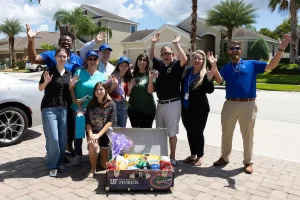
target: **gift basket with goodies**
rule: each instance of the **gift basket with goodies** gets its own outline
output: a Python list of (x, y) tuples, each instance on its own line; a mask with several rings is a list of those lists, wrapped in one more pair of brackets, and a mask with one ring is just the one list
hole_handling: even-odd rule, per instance
[(110, 159), (107, 163), (106, 176), (106, 183), (105, 190), (108, 191), (172, 191), (174, 184), (174, 169), (168, 156), (167, 129), (153, 129), (131, 128), (112, 128), (107, 134), (110, 140)]

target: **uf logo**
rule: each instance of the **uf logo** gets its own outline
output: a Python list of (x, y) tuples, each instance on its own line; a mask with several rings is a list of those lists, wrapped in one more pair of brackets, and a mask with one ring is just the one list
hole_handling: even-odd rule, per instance
[(116, 184), (118, 180), (119, 179), (110, 179), (110, 184)]

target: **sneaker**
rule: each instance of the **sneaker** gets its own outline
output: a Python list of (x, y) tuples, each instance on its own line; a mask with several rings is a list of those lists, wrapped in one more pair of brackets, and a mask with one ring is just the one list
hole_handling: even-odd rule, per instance
[(82, 165), (81, 164), (81, 160), (82, 156), (78, 155), (76, 155), (74, 159), (73, 165), (76, 166)]
[(58, 168), (59, 173), (60, 172), (62, 172), (66, 171), (66, 167), (64, 165), (60, 165)]
[(177, 163), (177, 161), (173, 159), (170, 160), (172, 161), (170, 161), (173, 166), (176, 167)]
[(52, 169), (51, 171), (50, 169), (49, 176), (52, 177), (56, 177), (57, 175), (57, 169)]

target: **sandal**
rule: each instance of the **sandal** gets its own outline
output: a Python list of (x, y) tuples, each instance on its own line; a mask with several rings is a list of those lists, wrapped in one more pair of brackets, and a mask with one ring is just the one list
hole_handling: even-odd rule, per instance
[(50, 169), (49, 176), (52, 177), (57, 177), (57, 169), (52, 169), (51, 171)]
[(200, 157), (196, 158), (197, 159), (193, 162), (193, 166), (201, 166), (203, 163), (203, 161), (201, 157), (199, 158)]
[(190, 163), (195, 162), (197, 158), (195, 156), (191, 155), (187, 157), (183, 162), (184, 163)]

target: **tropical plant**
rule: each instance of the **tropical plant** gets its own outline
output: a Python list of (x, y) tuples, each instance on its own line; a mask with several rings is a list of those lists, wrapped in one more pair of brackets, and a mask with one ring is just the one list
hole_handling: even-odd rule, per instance
[[(32, 0), (29, 0), (29, 3), (32, 3)], [(39, 5), (41, 1), (42, 0), (38, 0)]]
[(257, 7), (255, 9), (253, 4), (245, 4), (243, 0), (224, 0), (226, 1), (221, 1), (220, 4), (216, 5), (213, 9), (208, 11), (208, 16), (206, 20), (207, 25), (212, 26), (221, 26), (226, 28), (227, 30), (228, 41), (227, 44), (227, 48), (229, 48), (232, 39), (232, 35), (234, 28), (237, 28), (244, 25), (256, 23), (255, 19), (257, 16), (255, 12), (257, 11)]
[(89, 28), (89, 34), (91, 38), (91, 40), (93, 39), (94, 35), (98, 34), (100, 32), (105, 32), (109, 37), (110, 39), (112, 36), (112, 30), (109, 28), (105, 26), (98, 26), (95, 24), (93, 22)]
[(192, 12), (191, 16), (192, 20), (191, 25), (190, 40), (191, 46), (191, 51), (194, 52), (196, 51), (196, 42), (197, 26), (197, 0), (192, 0)]
[(56, 50), (57, 48), (57, 46), (56, 45), (46, 44), (41, 44), (40, 47), (43, 48), (43, 49), (48, 51), (49, 50)]
[(259, 31), (259, 33), (274, 39), (277, 39), (277, 37), (275, 33), (269, 29), (267, 28), (261, 28)]
[[(61, 9), (56, 12), (53, 17), (53, 21), (55, 21), (55, 30), (59, 30), (62, 25), (68, 25), (69, 31), (76, 36), (84, 35), (88, 35), (90, 30), (90, 27), (92, 27), (93, 22), (91, 18), (88, 16), (83, 14), (82, 9), (78, 7), (73, 10), (69, 10)], [(73, 40), (73, 49), (76, 53), (76, 49), (75, 40)]]
[(258, 38), (253, 44), (250, 49), (250, 54), (255, 60), (259, 60), (263, 59), (264, 60), (268, 60), (269, 58), (269, 50), (268, 46), (266, 42), (263, 38)]
[(11, 19), (6, 18), (6, 19), (3, 24), (0, 25), (0, 33), (3, 33), (7, 35), (8, 37), (9, 43), (10, 61), (10, 66), (13, 67), (15, 62), (15, 48), (14, 50), (15, 35), (16, 35), (20, 33), (24, 30), (23, 27), (18, 19), (13, 18)]
[(269, 0), (269, 7), (272, 13), (273, 12), (276, 10), (277, 7), (279, 13), (288, 13), (291, 21), (290, 29), (291, 33), (291, 40), (290, 45), (291, 49), (290, 54), (290, 63), (295, 63), (296, 51), (297, 30), (298, 19), (297, 16), (297, 11), (299, 10), (300, 6), (300, 0)]
[(251, 24), (247, 24), (246, 23), (245, 28), (249, 29), (253, 31), (257, 31), (255, 26)]

